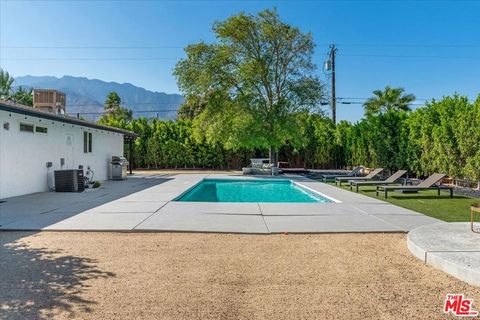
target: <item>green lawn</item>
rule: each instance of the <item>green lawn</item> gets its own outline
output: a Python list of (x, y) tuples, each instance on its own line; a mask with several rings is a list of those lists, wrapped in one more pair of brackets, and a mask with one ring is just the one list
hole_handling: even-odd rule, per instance
[[(461, 222), (470, 221), (470, 205), (476, 202), (480, 202), (480, 198), (473, 198), (454, 194), (454, 198), (450, 198), (448, 191), (443, 191), (439, 197), (436, 190), (430, 190), (426, 191), (421, 191), (416, 194), (404, 194), (397, 192), (389, 192), (387, 200), (380, 193), (378, 198), (398, 206), (402, 207), (439, 219), (449, 222)], [(377, 198), (375, 194), (375, 187), (365, 186), (360, 188), (359, 193), (375, 198)], [(342, 185), (342, 189), (350, 190), (348, 186)]]

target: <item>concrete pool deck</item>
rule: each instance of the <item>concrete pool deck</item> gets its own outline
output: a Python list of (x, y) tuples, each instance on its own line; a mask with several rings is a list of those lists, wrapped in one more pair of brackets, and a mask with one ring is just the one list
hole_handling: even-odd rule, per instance
[(0, 204), (0, 230), (111, 231), (162, 231), (195, 232), (252, 233), (260, 234), (279, 233), (329, 233), (352, 232), (406, 232), (421, 226), (439, 222), (439, 220), (399, 207), (383, 201), (347, 191), (333, 186), (298, 176), (282, 176), (281, 179), (288, 178), (336, 200), (340, 203), (225, 203), (203, 202), (177, 202), (173, 200), (206, 177), (231, 179), (229, 178), (262, 179), (258, 177), (247, 177), (234, 174), (173, 174), (171, 175), (141, 175), (130, 178), (126, 181), (106, 181), (102, 188), (79, 194), (46, 192), (11, 198)]

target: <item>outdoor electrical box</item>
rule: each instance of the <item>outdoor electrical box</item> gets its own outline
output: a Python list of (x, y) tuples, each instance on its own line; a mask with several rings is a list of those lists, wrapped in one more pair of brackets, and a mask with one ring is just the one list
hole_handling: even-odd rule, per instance
[(327, 71), (331, 71), (332, 69), (332, 62), (329, 60), (327, 60), (326, 62), (325, 60), (324, 69)]

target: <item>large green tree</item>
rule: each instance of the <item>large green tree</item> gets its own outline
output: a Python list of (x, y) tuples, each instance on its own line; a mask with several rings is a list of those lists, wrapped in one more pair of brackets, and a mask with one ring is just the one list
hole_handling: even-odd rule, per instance
[(3, 99), (8, 99), (12, 91), (12, 87), (14, 80), (14, 78), (10, 76), (10, 74), (6, 71), (2, 69), (0, 69), (0, 98)]
[(387, 85), (384, 90), (377, 90), (373, 91), (373, 97), (369, 98), (364, 104), (365, 113), (367, 116), (370, 115), (385, 113), (389, 111), (409, 111), (410, 109), (409, 105), (417, 98), (412, 94), (404, 94), (405, 89), (401, 88), (393, 88)]
[(275, 162), (276, 151), (287, 141), (293, 144), (301, 144), (302, 138), (300, 133), (297, 114), (303, 112), (319, 111), (320, 101), (323, 96), (323, 87), (314, 72), (316, 68), (312, 62), (314, 43), (310, 33), (302, 33), (299, 29), (281, 21), (276, 11), (266, 10), (254, 15), (241, 13), (214, 24), (213, 31), (217, 40), (214, 44), (201, 43), (190, 45), (185, 49), (187, 56), (177, 64), (174, 72), (180, 88), (188, 99), (192, 96), (200, 96), (205, 102), (204, 110), (195, 119), (195, 128), (211, 143), (221, 143), (228, 149), (248, 148), (269, 149), (271, 162)]

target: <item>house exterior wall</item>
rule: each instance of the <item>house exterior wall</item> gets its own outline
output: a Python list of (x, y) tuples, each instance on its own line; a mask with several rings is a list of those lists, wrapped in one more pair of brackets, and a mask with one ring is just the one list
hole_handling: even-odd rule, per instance
[[(53, 171), (61, 169), (60, 164), (60, 158), (65, 158), (63, 169), (76, 169), (79, 165), (83, 165), (85, 171), (89, 165), (94, 172), (94, 180), (108, 180), (108, 164), (113, 155), (123, 155), (123, 134), (59, 122), (0, 110), (0, 199), (30, 193), (48, 191), (49, 185), (47, 181), (53, 186)], [(49, 132), (45, 133), (20, 132), (20, 123), (32, 124), (36, 126), (46, 127)], [(84, 131), (92, 133), (92, 153), (84, 153)], [(46, 162), (52, 162), (53, 167), (47, 170)], [(4, 123), (9, 123), (9, 130), (4, 129)]]

